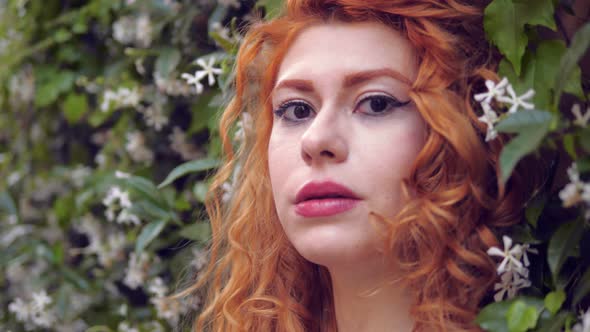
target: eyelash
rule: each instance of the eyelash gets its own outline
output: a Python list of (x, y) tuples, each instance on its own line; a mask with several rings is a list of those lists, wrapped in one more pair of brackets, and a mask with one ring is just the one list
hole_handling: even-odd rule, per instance
[[(363, 113), (367, 115), (367, 116), (378, 117), (386, 115), (392, 112), (397, 108), (402, 107), (410, 103), (410, 100), (402, 102), (395, 98), (387, 95), (377, 94), (368, 96), (359, 101), (355, 109), (355, 110), (359, 108), (359, 106), (368, 101), (375, 99), (385, 99), (388, 104), (389, 109), (381, 113), (373, 114)], [(273, 112), (278, 118), (283, 119), (288, 122), (297, 123), (305, 121), (305, 119), (301, 120), (292, 120), (284, 116), (288, 109), (293, 106), (304, 106), (310, 108), (312, 112), (314, 112), (310, 105), (305, 102), (297, 100), (289, 101), (282, 104), (276, 109)]]

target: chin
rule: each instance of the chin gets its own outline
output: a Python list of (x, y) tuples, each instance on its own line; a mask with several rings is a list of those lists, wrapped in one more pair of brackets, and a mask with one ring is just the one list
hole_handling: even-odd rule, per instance
[(356, 264), (368, 259), (373, 259), (379, 255), (377, 237), (375, 236), (358, 236), (361, 235), (372, 235), (370, 234), (358, 234), (358, 232), (351, 232), (351, 229), (343, 227), (345, 225), (332, 225), (325, 224), (317, 225), (301, 230), (289, 237), (291, 242), (300, 255), (310, 262), (327, 267), (332, 267)]

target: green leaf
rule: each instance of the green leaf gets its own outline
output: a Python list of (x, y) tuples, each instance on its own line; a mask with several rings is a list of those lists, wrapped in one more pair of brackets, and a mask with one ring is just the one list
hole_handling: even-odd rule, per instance
[(61, 93), (68, 91), (72, 88), (75, 80), (75, 74), (70, 71), (59, 71), (56, 69), (50, 69), (48, 74), (51, 75), (47, 79), (40, 82), (36, 91), (35, 102), (36, 106), (41, 107), (47, 106), (55, 101)]
[(210, 224), (203, 222), (197, 222), (183, 228), (179, 231), (179, 235), (185, 238), (202, 243), (205, 243), (210, 240), (211, 234)]
[[(522, 61), (522, 71), (520, 77), (515, 73), (513, 68), (507, 60), (503, 59), (499, 66), (499, 74), (508, 78), (515, 90), (516, 94), (523, 94), (532, 87), (535, 91), (533, 101), (537, 109), (542, 109), (549, 110), (553, 104), (552, 99), (554, 86), (558, 73), (560, 61), (567, 49), (565, 43), (560, 40), (547, 40), (539, 43), (535, 53), (530, 52), (526, 52)], [(565, 91), (584, 99), (583, 92), (581, 86), (581, 72), (580, 68), (576, 66), (566, 83)]]
[(216, 159), (206, 158), (207, 159), (202, 159), (190, 161), (180, 165), (173, 169), (162, 183), (158, 185), (158, 189), (168, 185), (177, 179), (189, 173), (199, 172), (211, 169), (219, 166), (220, 161)]
[(582, 276), (577, 282), (574, 292), (573, 300), (572, 301), (572, 305), (576, 306), (579, 302), (581, 302), (584, 297), (590, 293), (590, 268), (588, 268)]
[(271, 19), (277, 17), (281, 12), (283, 7), (284, 1), (282, 0), (258, 0), (256, 4), (256, 7), (263, 7), (265, 10), (265, 19)]
[(517, 75), (520, 76), (521, 70), (521, 60), (526, 48), (528, 42), (528, 38), (525, 32), (525, 25), (542, 25), (555, 30), (555, 23), (553, 19), (554, 8), (552, 0), (493, 0), (486, 8), (484, 14), (484, 26), (488, 39), (497, 46), (500, 51), (513, 65)]
[(205, 200), (208, 189), (208, 184), (204, 181), (199, 181), (201, 182), (197, 182), (193, 188), (193, 193), (199, 202), (203, 203)]
[(158, 219), (167, 221), (173, 219), (177, 219), (176, 215), (172, 211), (168, 211), (160, 207), (148, 200), (143, 200), (138, 202), (134, 202), (134, 203), (131, 209), (132, 212), (139, 215), (143, 219)]
[(588, 128), (585, 128), (579, 132), (579, 138), (578, 142), (579, 142), (581, 147), (587, 152), (590, 153), (590, 127), (586, 127)]
[(557, 280), (558, 275), (564, 263), (568, 257), (572, 255), (575, 248), (579, 243), (583, 234), (582, 230), (583, 228), (583, 223), (576, 220), (561, 225), (551, 238), (548, 245), (547, 258), (550, 269), (553, 275), (553, 280)]
[(162, 231), (165, 227), (167, 223), (165, 220), (158, 220), (151, 223), (143, 227), (141, 232), (137, 239), (136, 243), (135, 250), (137, 254), (141, 253), (153, 239), (157, 237)]
[(162, 200), (157, 187), (149, 180), (145, 178), (138, 176), (131, 176), (125, 179), (121, 179), (123, 183), (132, 188), (143, 198), (147, 199), (156, 204), (160, 206), (165, 207)]
[(192, 105), (191, 111), (192, 115), (191, 124), (187, 132), (188, 135), (194, 134), (203, 129), (207, 127), (212, 118), (213, 118), (217, 115), (218, 107), (211, 105), (211, 102), (217, 91), (207, 91), (200, 95), (193, 107)]
[(483, 308), (479, 313), (476, 318), (476, 322), (480, 327), (486, 331), (493, 332), (508, 332), (508, 326), (506, 321), (507, 313), (513, 301), (504, 301), (502, 302), (495, 302), (488, 305)]
[(500, 156), (500, 165), (502, 173), (502, 181), (506, 182), (519, 160), (526, 155), (536, 150), (549, 130), (549, 125), (553, 116), (548, 112), (533, 110), (527, 110), (511, 114), (497, 124), (496, 128), (499, 132), (516, 133), (521, 133), (517, 137), (511, 140), (503, 149)]
[(527, 305), (523, 300), (518, 300), (509, 307), (506, 318), (508, 324), (508, 328), (510, 332), (526, 332), (527, 330), (536, 326), (539, 316), (536, 307)]
[(77, 123), (88, 110), (88, 103), (86, 95), (82, 94), (70, 93), (64, 102), (63, 106), (63, 110), (66, 120), (71, 124)]
[(2, 191), (0, 194), (0, 210), (4, 211), (8, 214), (11, 215), (15, 215), (17, 214), (17, 210), (15, 202), (7, 191)]
[(73, 285), (79, 289), (84, 291), (88, 291), (90, 288), (90, 286), (87, 280), (77, 272), (74, 270), (64, 265), (65, 266), (61, 266), (61, 272), (65, 280), (66, 280)]
[(551, 314), (555, 315), (559, 310), (563, 304), (566, 298), (566, 296), (565, 292), (561, 290), (557, 290), (552, 292), (548, 294), (547, 295), (544, 300), (544, 304), (545, 308), (547, 308)]
[(527, 205), (525, 212), (526, 219), (528, 224), (536, 228), (537, 226), (538, 220), (540, 216), (543, 211), (545, 206), (548, 199), (548, 195), (539, 194), (532, 199)]
[(561, 59), (557, 77), (554, 86), (555, 96), (554, 103), (556, 110), (558, 105), (562, 91), (565, 89), (567, 82), (577, 67), (578, 62), (590, 46), (590, 23), (587, 23), (577, 31), (572, 40), (571, 44)]
[(575, 146), (575, 137), (573, 134), (569, 133), (563, 136), (563, 145), (565, 150), (572, 159), (574, 160), (578, 159)]
[[(566, 320), (569, 316), (569, 312), (561, 312), (556, 315), (544, 320), (540, 320), (538, 329), (534, 330), (537, 332), (562, 332), (564, 324), (565, 324)], [(545, 315), (542, 315), (542, 319), (543, 317)]]
[(497, 124), (496, 130), (500, 132), (513, 133), (521, 133), (534, 130), (540, 127), (548, 127), (553, 115), (549, 112), (534, 110), (523, 110), (509, 115)]
[(162, 49), (156, 61), (155, 68), (156, 73), (162, 78), (166, 78), (175, 70), (181, 59), (181, 53), (175, 48), (168, 47), (163, 49)]
[(62, 43), (67, 41), (72, 37), (72, 33), (65, 29), (60, 29), (56, 31), (53, 36), (54, 40), (58, 43)]
[(495, 0), (486, 7), (484, 14), (484, 28), (490, 41), (496, 45), (500, 51), (513, 65), (517, 74), (520, 75), (521, 67), (521, 59), (524, 54), (528, 39), (524, 30), (524, 24), (517, 21), (518, 16), (512, 0)]

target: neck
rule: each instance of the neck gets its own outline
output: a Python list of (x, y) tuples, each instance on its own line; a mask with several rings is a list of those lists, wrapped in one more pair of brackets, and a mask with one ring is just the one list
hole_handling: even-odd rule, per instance
[(392, 282), (393, 274), (389, 271), (383, 271), (383, 261), (379, 261), (378, 264), (373, 264), (377, 269), (365, 266), (353, 266), (338, 268), (329, 268), (333, 289), (336, 319), (339, 332), (357, 332), (361, 331), (382, 332), (412, 332), (414, 322), (410, 316), (410, 309), (412, 302), (412, 296), (406, 289), (402, 289), (399, 282)]

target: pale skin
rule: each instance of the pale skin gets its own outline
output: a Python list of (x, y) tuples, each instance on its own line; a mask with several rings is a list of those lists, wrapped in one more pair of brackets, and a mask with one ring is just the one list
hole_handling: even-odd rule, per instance
[[(328, 269), (332, 280), (338, 332), (359, 331), (411, 331), (414, 323), (409, 314), (413, 294), (397, 285), (383, 284), (399, 275), (396, 268), (384, 258), (379, 228), (369, 220), (369, 212), (374, 211), (386, 217), (393, 217), (405, 203), (400, 188), (401, 180), (409, 175), (410, 170), (425, 141), (426, 125), (409, 97), (410, 86), (418, 71), (414, 47), (399, 33), (378, 22), (360, 23), (325, 23), (306, 28), (291, 45), (280, 67), (271, 97), (273, 109), (284, 111), (275, 115), (268, 150), (270, 175), (276, 209), (282, 226), (291, 243), (304, 258)], [(294, 212), (295, 195), (304, 184), (313, 180), (330, 180), (345, 185), (358, 195), (360, 203), (352, 209), (329, 217), (306, 218)], [(368, 292), (379, 286), (384, 286), (375, 295), (368, 296)]]

